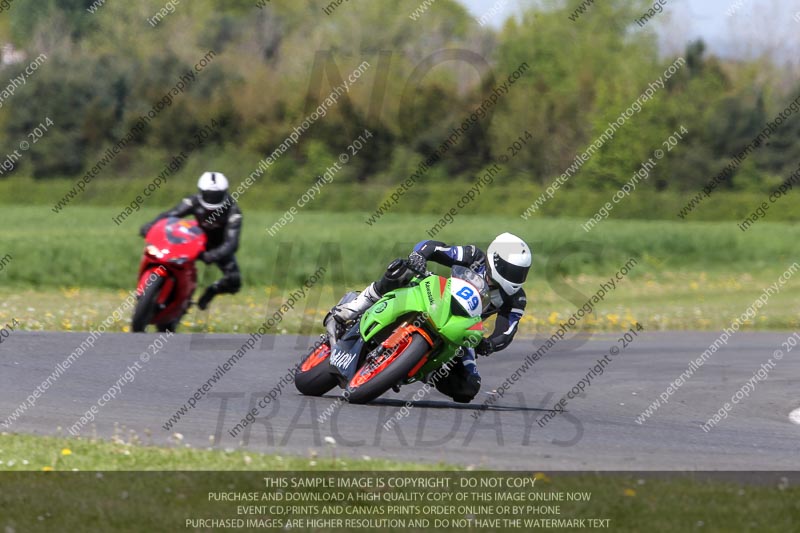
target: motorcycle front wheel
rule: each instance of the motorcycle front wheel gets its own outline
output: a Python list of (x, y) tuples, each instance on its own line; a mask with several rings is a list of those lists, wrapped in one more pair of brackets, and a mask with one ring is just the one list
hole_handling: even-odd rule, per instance
[(165, 280), (163, 277), (158, 277), (145, 287), (144, 292), (137, 302), (132, 319), (131, 326), (132, 332), (144, 332), (146, 328), (151, 322), (156, 313), (158, 304), (157, 301)]
[(356, 373), (349, 383), (344, 395), (349, 403), (358, 404), (367, 403), (377, 398), (409, 376), (420, 363), (430, 349), (428, 342), (418, 333), (414, 333), (407, 342), (400, 342), (391, 348), (379, 347), (380, 352), (372, 360), (368, 360)]

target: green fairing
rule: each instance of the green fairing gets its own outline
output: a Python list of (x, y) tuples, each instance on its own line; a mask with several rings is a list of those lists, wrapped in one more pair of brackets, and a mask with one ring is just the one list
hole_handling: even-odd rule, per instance
[(364, 341), (369, 341), (386, 328), (396, 328), (402, 316), (412, 315), (407, 322), (421, 326), (428, 325), (428, 330), (437, 332), (441, 342), (437, 347), (435, 353), (428, 356), (428, 362), (407, 382), (412, 382), (439, 368), (454, 357), (459, 347), (475, 347), (482, 338), (482, 329), (470, 329), (481, 322), (481, 317), (470, 317), (452, 314), (451, 307), (450, 279), (434, 275), (421, 279), (415, 279), (410, 286), (389, 292), (364, 313), (360, 323), (360, 331)]

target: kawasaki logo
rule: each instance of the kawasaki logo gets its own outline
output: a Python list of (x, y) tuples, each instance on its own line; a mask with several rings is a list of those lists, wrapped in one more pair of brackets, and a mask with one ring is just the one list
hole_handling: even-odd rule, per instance
[(426, 282), (425, 284), (426, 294), (430, 304), (433, 305), (434, 303), (434, 298), (432, 292), (431, 286), (431, 282)]

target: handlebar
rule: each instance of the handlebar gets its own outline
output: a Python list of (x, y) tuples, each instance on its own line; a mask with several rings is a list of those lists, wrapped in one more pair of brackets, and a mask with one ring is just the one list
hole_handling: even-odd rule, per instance
[(430, 271), (419, 271), (415, 269), (414, 269), (409, 266), (409, 269), (420, 277), (425, 278), (435, 274), (434, 273)]

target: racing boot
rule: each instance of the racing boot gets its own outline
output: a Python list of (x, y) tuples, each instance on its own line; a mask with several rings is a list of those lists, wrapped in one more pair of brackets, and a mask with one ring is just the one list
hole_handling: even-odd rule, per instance
[(324, 319), (323, 323), (327, 332), (332, 347), (344, 333), (346, 325), (360, 315), (378, 300), (381, 296), (375, 289), (375, 282), (368, 286), (360, 293), (349, 293), (335, 306), (331, 310)]
[(219, 290), (216, 281), (206, 289), (201, 297), (198, 302), (198, 306), (200, 310), (206, 310), (212, 299), (218, 294)]
[(377, 281), (370, 284), (359, 294), (349, 293), (328, 313), (323, 322), (333, 346), (344, 332), (346, 325), (366, 311), (385, 294), (390, 291), (405, 286), (412, 277), (414, 272), (409, 270), (405, 261), (398, 259), (389, 264), (383, 276)]

